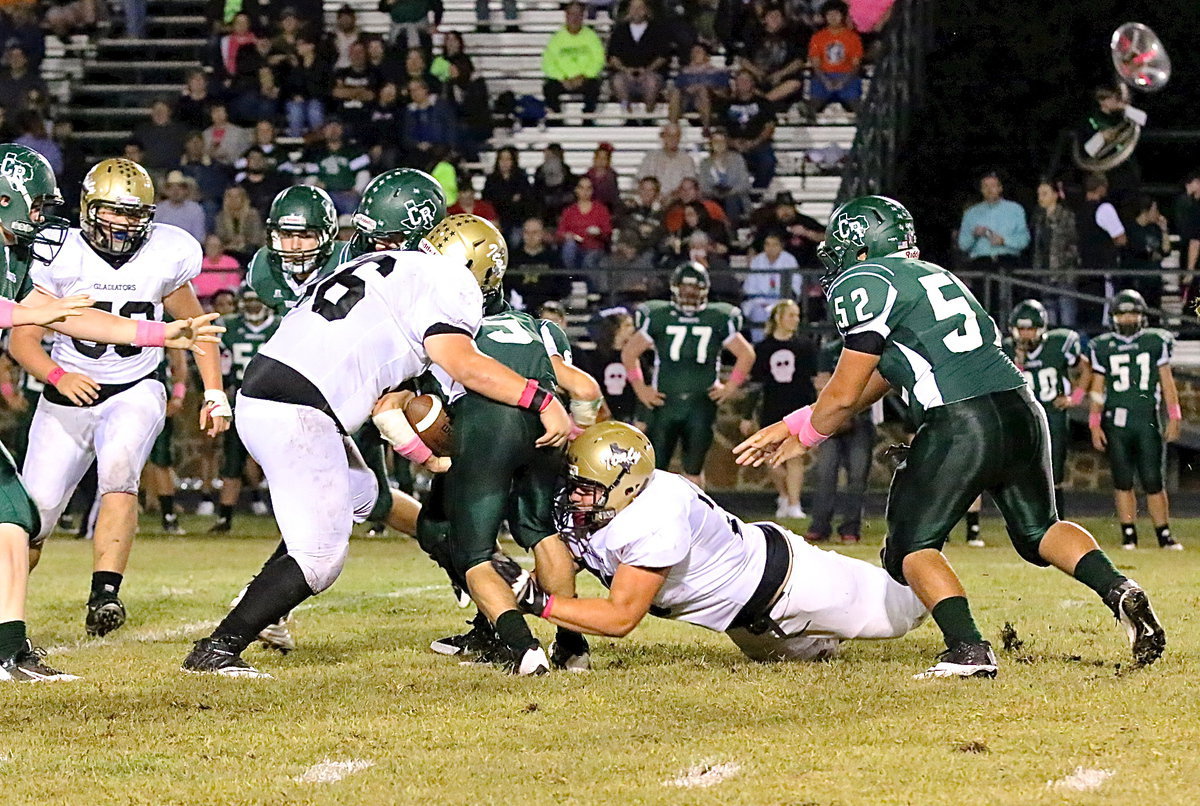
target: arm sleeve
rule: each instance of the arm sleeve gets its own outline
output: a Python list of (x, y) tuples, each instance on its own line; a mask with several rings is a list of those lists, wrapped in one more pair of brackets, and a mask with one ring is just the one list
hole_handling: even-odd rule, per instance
[(182, 237), (178, 239), (178, 244), (175, 248), (180, 254), (177, 264), (177, 271), (170, 284), (170, 288), (165, 289), (168, 294), (188, 283), (202, 272), (203, 251), (199, 243), (189, 235), (181, 233)]
[(436, 333), (460, 330), (472, 336), (478, 332), (481, 323), (483, 306), (482, 293), (471, 275), (458, 266), (442, 271), (432, 271), (427, 275), (432, 279), (427, 284), (422, 297), (423, 304), (416, 310), (408, 312), (412, 322), (412, 330), (420, 340)]
[(1174, 337), (1166, 331), (1163, 331), (1159, 333), (1162, 341), (1162, 350), (1160, 356), (1157, 361), (1157, 366), (1169, 365), (1173, 354), (1174, 344)]
[(565, 76), (560, 61), (559, 33), (555, 33), (548, 42), (542, 54), (541, 67), (544, 74), (547, 78), (561, 81)]
[(568, 337), (556, 323), (543, 319), (538, 321), (539, 331), (549, 356), (560, 355), (567, 364), (573, 364), (572, 350)]
[(29, 271), (29, 279), (33, 285), (51, 295), (59, 297), (63, 296), (63, 280), (60, 269), (60, 262), (56, 260), (48, 264), (35, 261)]
[(648, 335), (648, 331), (650, 322), (649, 310), (643, 305), (639, 305), (634, 312), (634, 317), (635, 329)]
[(721, 344), (726, 344), (736, 336), (738, 335), (743, 325), (743, 315), (740, 309), (730, 305), (726, 326), (726, 335)]
[(586, 66), (588, 71), (585, 75), (590, 78), (597, 78), (604, 69), (606, 61), (604, 44), (594, 29), (586, 26), (587, 53), (589, 57)]
[(1102, 362), (1099, 359), (1095, 342), (1093, 342), (1090, 347), (1090, 362), (1095, 373), (1102, 375), (1106, 375), (1106, 369)]
[(969, 253), (976, 240), (976, 236), (973, 233), (976, 223), (975, 208), (969, 208), (963, 215), (960, 225), (958, 237), (958, 246), (961, 251)]
[(632, 534), (621, 545), (614, 547), (614, 553), (620, 563), (645, 568), (667, 568), (678, 564), (686, 558), (690, 549), (690, 538), (687, 513), (663, 496), (664, 508), (656, 510), (654, 519), (640, 522), (636, 534)]
[(1063, 350), (1068, 366), (1072, 367), (1076, 365), (1082, 357), (1082, 351), (1079, 337), (1077, 333), (1071, 332), (1067, 337), (1064, 343)]
[(1012, 201), (1011, 212), (1010, 232), (1005, 234), (1005, 245), (1019, 251), (1024, 249), (1031, 243), (1024, 208)]
[(1096, 224), (1106, 231), (1111, 238), (1115, 239), (1125, 234), (1125, 228), (1121, 221), (1117, 212), (1111, 203), (1100, 204), (1096, 211)]
[(896, 288), (882, 276), (870, 272), (851, 275), (834, 286), (830, 298), (834, 319), (839, 331), (845, 336), (868, 332), (874, 332), (886, 340), (891, 333), (890, 319), (898, 296)]

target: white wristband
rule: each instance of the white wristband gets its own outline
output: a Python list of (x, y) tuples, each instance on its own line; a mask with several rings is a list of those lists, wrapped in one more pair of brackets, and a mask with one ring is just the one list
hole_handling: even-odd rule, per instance
[(573, 418), (578, 425), (582, 427), (587, 427), (596, 423), (596, 419), (602, 404), (602, 399), (592, 400), (580, 400), (572, 399), (570, 402), (570, 411)]
[(372, 420), (385, 440), (394, 448), (407, 445), (418, 436), (402, 410), (398, 408), (383, 411), (373, 415)]
[(210, 389), (204, 391), (204, 404), (210, 417), (214, 417), (218, 416), (232, 419), (233, 415), (233, 411), (229, 400), (226, 394), (223, 390), (215, 389)]

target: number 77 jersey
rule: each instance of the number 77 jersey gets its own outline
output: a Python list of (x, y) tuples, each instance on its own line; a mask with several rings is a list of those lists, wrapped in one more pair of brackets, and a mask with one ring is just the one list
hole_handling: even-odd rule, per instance
[(830, 309), (837, 326), (846, 341), (846, 349), (880, 355), (879, 372), (894, 388), (898, 388), (919, 423), (927, 409), (1024, 386), (1023, 376), (1001, 349), (1000, 331), (992, 319), (957, 277), (935, 264), (910, 258), (887, 257), (854, 266), (836, 278), (828, 290)]
[(720, 358), (724, 345), (742, 329), (741, 311), (727, 303), (711, 302), (693, 313), (684, 313), (667, 300), (651, 300), (636, 311), (636, 326), (654, 342), (655, 355), (655, 387), (667, 397), (701, 392), (709, 389), (717, 379)]

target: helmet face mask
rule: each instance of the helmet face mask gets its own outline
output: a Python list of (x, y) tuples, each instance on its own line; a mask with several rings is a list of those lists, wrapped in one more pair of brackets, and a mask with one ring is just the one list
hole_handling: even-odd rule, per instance
[(1033, 299), (1026, 299), (1016, 304), (1009, 317), (1009, 323), (1010, 333), (1015, 343), (1026, 351), (1034, 349), (1043, 339), (1047, 331), (1048, 316), (1045, 308), (1040, 301)]
[(406, 168), (385, 171), (369, 183), (352, 218), (355, 232), (350, 242), (349, 253), (351, 257), (384, 250), (417, 250), (421, 240), (446, 216), (445, 194), (437, 180), (422, 171)]
[(332, 200), (323, 189), (300, 185), (282, 190), (272, 202), (267, 222), (268, 238), (267, 248), (279, 261), (282, 269), (286, 274), (307, 275), (329, 260), (337, 233), (337, 215)]
[(831, 215), (825, 241), (818, 245), (817, 254), (826, 270), (820, 279), (823, 290), (828, 294), (837, 277), (855, 265), (867, 260), (900, 254), (909, 258), (916, 258), (920, 255), (916, 245), (915, 227), (911, 213), (897, 201), (883, 196), (865, 196), (852, 199), (839, 206)]
[(670, 288), (672, 296), (672, 304), (682, 313), (692, 315), (704, 309), (707, 305), (710, 283), (708, 272), (702, 265), (695, 263), (685, 263), (675, 269), (670, 280)]
[(155, 193), (149, 174), (138, 164), (122, 158), (102, 160), (89, 171), (84, 180), (80, 208), (81, 230), (85, 239), (93, 249), (115, 257), (131, 255), (138, 249), (147, 237), (153, 222), (155, 207)]
[(56, 214), (53, 208), (64, 205), (53, 170), (45, 157), (25, 146), (9, 143), (0, 145), (0, 224), (14, 236), (16, 245), (28, 251), (33, 258), (44, 263), (51, 262), (65, 241), (69, 222)]
[(1110, 312), (1113, 330), (1120, 335), (1127, 337), (1136, 335), (1147, 326), (1147, 320), (1148, 306), (1140, 293), (1130, 288), (1119, 292), (1114, 296), (1110, 304)]
[(248, 286), (244, 286), (240, 292), (239, 299), (239, 308), (242, 315), (249, 324), (256, 325), (263, 323), (270, 316), (270, 311), (262, 301), (257, 292)]

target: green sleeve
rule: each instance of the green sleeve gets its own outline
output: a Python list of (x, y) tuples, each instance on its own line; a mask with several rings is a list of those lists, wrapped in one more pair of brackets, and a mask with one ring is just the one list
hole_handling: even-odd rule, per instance
[(1075, 331), (1069, 331), (1066, 337), (1063, 347), (1063, 353), (1070, 368), (1076, 366), (1082, 357), (1082, 348), (1079, 336)]
[(853, 271), (835, 284), (830, 297), (831, 309), (836, 324), (842, 336), (865, 332), (877, 332), (886, 339), (892, 333), (889, 321), (897, 296), (897, 291), (890, 281), (879, 275), (868, 272), (857, 272)]
[(640, 305), (635, 309), (634, 316), (634, 322), (636, 330), (648, 333), (650, 318), (650, 311), (648, 307), (644, 305)]
[(537, 321), (542, 338), (550, 355), (560, 355), (567, 364), (573, 364), (572, 350), (570, 342), (564, 331), (556, 323), (542, 319)]
[(1160, 330), (1155, 332), (1161, 342), (1161, 350), (1157, 358), (1157, 366), (1161, 366), (1168, 365), (1173, 357), (1174, 345), (1175, 340), (1172, 334), (1164, 330)]
[(727, 342), (741, 331), (744, 323), (744, 319), (741, 309), (735, 306), (729, 304), (729, 312), (727, 318), (727, 331), (724, 342)]
[(1090, 361), (1094, 372), (1104, 376), (1107, 372), (1107, 366), (1103, 360), (1104, 356), (1104, 343), (1101, 337), (1092, 340), (1090, 347)]

